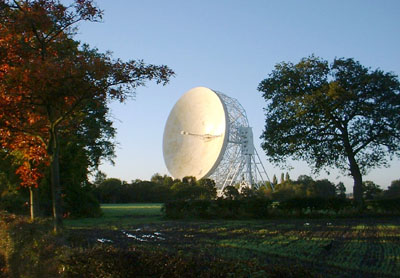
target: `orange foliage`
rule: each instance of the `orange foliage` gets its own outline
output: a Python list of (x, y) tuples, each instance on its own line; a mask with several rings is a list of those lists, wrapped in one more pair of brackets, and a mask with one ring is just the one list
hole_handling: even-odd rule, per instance
[[(42, 167), (49, 164), (45, 143), (40, 138), (44, 133), (45, 125), (38, 129), (36, 127), (43, 124), (41, 117), (35, 113), (32, 104), (27, 103), (24, 99), (30, 92), (24, 86), (29, 80), (29, 71), (21, 69), (20, 65), (23, 64), (21, 45), (18, 43), (21, 37), (18, 33), (14, 33), (4, 25), (0, 25), (0, 48), (6, 49), (7, 56), (0, 59), (0, 80), (5, 80), (8, 82), (0, 82), (0, 147), (8, 150), (12, 153), (18, 153), (19, 157), (23, 162), (16, 172), (20, 177), (22, 186), (32, 186), (37, 187), (40, 180), (43, 176)], [(31, 39), (27, 36), (23, 40), (27, 42)], [(32, 133), (34, 129), (39, 130), (36, 135)]]

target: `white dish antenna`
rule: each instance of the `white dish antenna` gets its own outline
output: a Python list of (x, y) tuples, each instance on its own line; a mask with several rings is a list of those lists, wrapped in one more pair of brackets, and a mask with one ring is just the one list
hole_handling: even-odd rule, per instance
[(223, 94), (204, 87), (196, 87), (185, 93), (174, 106), (167, 120), (163, 138), (163, 153), (166, 166), (173, 177), (181, 179), (186, 176), (194, 176), (198, 180), (202, 178), (210, 178), (214, 180), (221, 191), (227, 186), (240, 184), (241, 186), (258, 187), (269, 179), (264, 167), (253, 144), (253, 135), (245, 111), (238, 101)]

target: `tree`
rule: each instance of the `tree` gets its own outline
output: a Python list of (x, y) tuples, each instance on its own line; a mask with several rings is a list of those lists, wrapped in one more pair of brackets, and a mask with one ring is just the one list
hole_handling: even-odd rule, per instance
[(95, 189), (98, 193), (99, 198), (101, 203), (115, 203), (119, 202), (120, 196), (121, 194), (122, 182), (120, 179), (114, 178), (109, 178), (105, 180)]
[(169, 188), (174, 184), (174, 182), (173, 178), (167, 175), (164, 175), (162, 176), (158, 173), (154, 173), (156, 174), (153, 174), (150, 180), (150, 181)]
[(195, 177), (193, 176), (186, 176), (182, 178), (182, 182), (190, 185), (193, 186), (197, 185), (197, 181)]
[(337, 196), (341, 198), (345, 198), (346, 196), (346, 188), (344, 184), (342, 183), (344, 182), (340, 182), (334, 187), (336, 188), (336, 192)]
[(195, 200), (200, 199), (201, 195), (205, 191), (200, 187), (195, 184), (190, 183), (186, 181), (179, 182), (175, 183), (174, 184), (171, 188), (172, 195), (175, 200)]
[(272, 199), (272, 195), (273, 191), (271, 185), (270, 186), (270, 182), (267, 181), (266, 184), (259, 187), (256, 192), (257, 196), (260, 196), (258, 197), (263, 198)]
[[(27, 208), (26, 204), (29, 199), (26, 194), (27, 190), (21, 189), (17, 190), (21, 182), (19, 177), (16, 173), (16, 171), (20, 166), (22, 162), (22, 158), (21, 154), (17, 152), (9, 153), (7, 150), (0, 147), (0, 210), (6, 210), (13, 213), (27, 213)], [(32, 210), (35, 208), (30, 204), (30, 209)], [(31, 216), (34, 215), (33, 210)]]
[(25, 154), (26, 160), (19, 170), (21, 178), (26, 186), (37, 186), (39, 178), (44, 175), (40, 172), (40, 164), (50, 165), (53, 207), (54, 228), (56, 232), (62, 227), (59, 159), (60, 151), (60, 137), (67, 138), (71, 133), (75, 135), (86, 115), (88, 106), (97, 107), (106, 106), (109, 100), (114, 99), (122, 102), (134, 94), (136, 88), (143, 85), (149, 80), (155, 79), (157, 83), (166, 84), (173, 73), (167, 66), (146, 65), (143, 61), (131, 61), (125, 62), (112, 58), (110, 53), (101, 53), (72, 39), (76, 31), (75, 24), (82, 20), (97, 21), (102, 18), (102, 11), (95, 7), (92, 0), (75, 0), (72, 5), (66, 7), (56, 0), (29, 0), (23, 1), (1, 0), (0, 22), (0, 139), (3, 147), (20, 151)]
[(217, 191), (216, 184), (214, 180), (207, 178), (203, 178), (205, 179), (200, 179), (197, 183), (200, 188), (202, 188), (203, 193), (202, 194), (202, 198), (205, 199), (211, 200), (216, 198), (217, 196)]
[(335, 185), (328, 180), (326, 179), (322, 179), (324, 180), (317, 180), (313, 185), (313, 196), (317, 197), (328, 198), (335, 197), (336, 195), (336, 189)]
[(275, 187), (278, 183), (278, 181), (276, 175), (274, 174), (272, 181), (272, 183)]
[(242, 188), (240, 192), (240, 197), (244, 199), (249, 199), (257, 197), (257, 192), (256, 190), (249, 187), (249, 186), (246, 186), (242, 187)]
[(286, 174), (282, 173), (281, 172), (280, 183), (284, 183), (285, 181), (285, 175)]
[(383, 190), (380, 187), (380, 186), (371, 181), (367, 181), (363, 182), (363, 195), (364, 199), (369, 200), (375, 199), (378, 195), (382, 193)]
[(258, 89), (263, 95), (268, 104), (265, 110), (265, 129), (261, 137), (263, 141), (262, 146), (271, 162), (278, 164), (285, 164), (287, 158), (291, 157), (296, 160), (304, 160), (317, 171), (331, 167), (337, 167), (354, 178), (354, 197), (356, 201), (362, 202), (362, 175), (372, 168), (379, 166), (387, 166), (389, 160), (396, 156), (400, 157), (400, 84), (397, 76), (392, 73), (386, 73), (379, 69), (371, 70), (352, 59), (336, 58), (330, 66), (326, 60), (313, 56), (303, 59), (297, 64), (283, 62), (277, 65), (270, 75), (259, 84)]
[(388, 188), (384, 193), (385, 197), (390, 198), (400, 198), (400, 178), (399, 180), (395, 180), (391, 182), (391, 184)]
[(162, 184), (164, 183), (164, 177), (159, 174), (160, 173), (156, 173), (152, 175), (150, 181), (161, 185)]
[(97, 171), (94, 178), (93, 184), (97, 187), (106, 180), (107, 176), (104, 172), (100, 171)]
[(223, 196), (227, 199), (231, 200), (235, 200), (239, 199), (240, 195), (238, 189), (233, 186), (226, 186), (223, 191)]

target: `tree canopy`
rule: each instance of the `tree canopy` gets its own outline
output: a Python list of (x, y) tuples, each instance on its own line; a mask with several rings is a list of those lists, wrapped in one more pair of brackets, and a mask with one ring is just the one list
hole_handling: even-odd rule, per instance
[[(113, 147), (107, 144), (109, 136), (113, 136), (113, 131), (105, 117), (108, 101), (114, 99), (122, 102), (134, 94), (137, 87), (142, 86), (149, 80), (154, 80), (158, 83), (166, 84), (174, 73), (166, 66), (147, 65), (142, 60), (133, 60), (125, 62), (119, 59), (113, 59), (110, 53), (101, 53), (97, 50), (81, 44), (73, 38), (76, 32), (75, 23), (86, 20), (95, 21), (101, 20), (102, 12), (94, 5), (92, 0), (74, 0), (70, 6), (65, 6), (57, 0), (1, 0), (0, 27), (0, 144), (5, 148), (19, 151), (25, 155), (25, 161), (18, 170), (24, 185), (36, 187), (43, 174), (40, 170), (40, 165), (50, 165), (52, 183), (54, 217), (60, 223), (61, 219), (60, 202), (60, 187), (59, 162), (60, 138), (67, 138), (72, 135), (76, 138), (88, 131), (96, 132), (86, 142), (85, 149), (91, 149), (90, 161), (94, 166), (103, 154), (109, 154)], [(89, 128), (92, 122), (97, 128)], [(104, 144), (98, 144), (102, 139)], [(102, 123), (96, 122), (99, 118)]]
[(265, 129), (261, 137), (263, 141), (262, 146), (271, 162), (278, 164), (285, 164), (288, 157), (305, 161), (316, 170), (337, 167), (354, 178), (354, 198), (361, 202), (362, 198), (362, 175), (372, 168), (379, 166), (387, 166), (389, 160), (396, 156), (400, 156), (400, 86), (398, 78), (395, 74), (378, 69), (374, 70), (363, 66), (353, 59), (337, 58), (330, 64), (325, 60), (311, 55), (296, 64), (284, 62), (277, 64), (271, 74), (259, 84), (258, 90), (262, 92), (267, 104), (265, 111)]

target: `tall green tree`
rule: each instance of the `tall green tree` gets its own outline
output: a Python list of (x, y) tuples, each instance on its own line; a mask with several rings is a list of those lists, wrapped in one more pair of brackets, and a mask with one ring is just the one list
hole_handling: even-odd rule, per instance
[(290, 176), (288, 172), (286, 172), (285, 177), (285, 181), (290, 181)]
[(400, 179), (399, 179), (391, 182), (391, 184), (388, 188), (384, 193), (384, 196), (388, 198), (400, 198)]
[(363, 66), (358, 62), (352, 59), (337, 58), (330, 64), (325, 60), (311, 55), (296, 64), (284, 62), (277, 64), (271, 74), (259, 84), (258, 90), (262, 92), (267, 104), (265, 111), (265, 129), (261, 137), (263, 141), (262, 146), (271, 162), (278, 164), (285, 164), (287, 158), (306, 161), (316, 171), (333, 167), (337, 167), (354, 178), (354, 197), (358, 202), (362, 202), (362, 177), (369, 169), (379, 166), (387, 166), (389, 161), (395, 156), (400, 157), (400, 84), (398, 78), (395, 74), (378, 69), (374, 70)]
[(345, 198), (346, 196), (346, 188), (344, 184), (342, 183), (344, 182), (340, 182), (335, 186), (336, 190), (336, 193), (338, 197)]
[(278, 183), (278, 181), (276, 175), (274, 174), (272, 181), (272, 183), (275, 187)]
[(364, 199), (369, 200), (375, 199), (376, 197), (380, 195), (383, 191), (380, 187), (380, 186), (371, 181), (364, 181), (363, 184), (363, 195)]
[(205, 179), (199, 179), (201, 180), (197, 181), (198, 186), (202, 188), (203, 190), (202, 197), (205, 199), (215, 199), (217, 196), (217, 191), (216, 184), (214, 180), (207, 178), (203, 178)]

